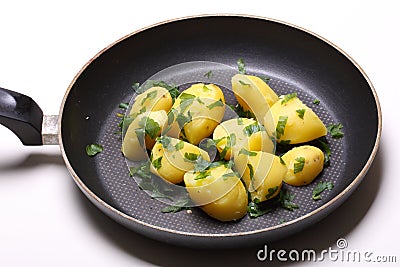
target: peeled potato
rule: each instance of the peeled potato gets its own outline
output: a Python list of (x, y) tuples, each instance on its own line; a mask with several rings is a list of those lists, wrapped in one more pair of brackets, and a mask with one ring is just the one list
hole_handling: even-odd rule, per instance
[(263, 151), (273, 153), (275, 148), (274, 144), (262, 125), (258, 124), (254, 119), (244, 118), (235, 118), (223, 122), (214, 129), (213, 138), (215, 140), (217, 149), (221, 153), (223, 150), (222, 156), (227, 160), (234, 156), (242, 147), (248, 150)]
[(279, 194), (283, 180), (287, 171), (287, 167), (282, 162), (279, 157), (269, 153), (258, 151), (251, 151), (243, 150), (234, 158), (235, 168), (241, 176), (246, 185), (248, 191), (250, 192), (252, 200), (264, 201), (272, 198)]
[(247, 193), (237, 174), (235, 173), (229, 168), (221, 164), (221, 165), (214, 167), (202, 172), (187, 172), (184, 177), (184, 181), (188, 192), (192, 200), (204, 211), (210, 216), (221, 221), (229, 221), (241, 219), (246, 214), (248, 202)]
[(171, 110), (168, 114), (168, 131), (164, 134), (176, 138), (181, 138), (193, 144), (198, 145), (200, 141), (212, 134), (215, 128), (223, 118), (225, 110), (225, 99), (222, 90), (217, 86), (213, 84), (206, 85), (202, 83), (195, 84), (182, 92), (177, 98)]
[(150, 88), (144, 92), (136, 96), (135, 100), (130, 111), (130, 115), (135, 115), (146, 112), (163, 110), (167, 112), (171, 109), (173, 101), (171, 96), (168, 90), (162, 87), (157, 86)]
[(276, 139), (279, 143), (296, 144), (307, 142), (326, 135), (327, 133), (327, 129), (323, 123), (311, 108), (307, 107), (295, 94), (291, 94), (285, 96), (271, 107), (270, 112), (264, 118), (264, 125), (267, 129), (269, 133), (275, 133)]
[(274, 91), (263, 80), (256, 76), (247, 75), (243, 74), (237, 74), (232, 77), (232, 89), (236, 97), (238, 102), (242, 107), (244, 111), (250, 111), (254, 114), (258, 121), (262, 121), (263, 118), (268, 111), (269, 107), (273, 105), (278, 99), (278, 97)]
[(195, 160), (200, 156), (206, 161), (210, 161), (209, 155), (203, 150), (187, 142), (166, 136), (161, 136), (157, 141), (152, 150), (151, 155), (152, 163), (150, 167), (151, 172), (172, 183), (176, 184), (182, 182), (184, 175), (186, 172), (194, 169)]
[(295, 186), (299, 186), (306, 185), (312, 182), (318, 175), (323, 169), (324, 163), (324, 153), (318, 148), (313, 146), (306, 145), (302, 146), (296, 147), (283, 154), (282, 158), (288, 168), (285, 176), (283, 180), (286, 183)]
[(147, 159), (146, 148), (151, 149), (155, 142), (155, 138), (159, 136), (167, 120), (167, 113), (163, 110), (159, 110), (161, 111), (148, 112), (140, 114), (135, 118), (129, 126), (124, 137), (122, 147), (122, 151), (125, 157), (133, 161), (138, 161)]

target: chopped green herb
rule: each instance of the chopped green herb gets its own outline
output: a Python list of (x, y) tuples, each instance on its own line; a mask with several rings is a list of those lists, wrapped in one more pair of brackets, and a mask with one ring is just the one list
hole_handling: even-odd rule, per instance
[(212, 109), (216, 107), (222, 107), (224, 106), (224, 102), (223, 104), (222, 99), (216, 101), (215, 102), (208, 105), (206, 107), (211, 110)]
[(175, 150), (178, 151), (184, 148), (184, 141), (182, 140), (178, 142), (175, 146)]
[(119, 106), (119, 108), (126, 109), (129, 107), (129, 103), (120, 103)]
[(247, 206), (247, 211), (251, 219), (252, 218), (256, 218), (266, 214), (272, 211), (274, 209), (269, 206), (266, 206), (261, 204), (258, 199), (254, 199), (254, 201), (249, 201), (248, 208)]
[(151, 177), (150, 170), (150, 163), (151, 162), (147, 161), (143, 163), (141, 163), (143, 164), (137, 167), (131, 167), (129, 168), (130, 172), (130, 176), (133, 177), (133, 175), (137, 174), (141, 177), (147, 179), (148, 179)]
[(203, 92), (207, 92), (212, 90), (205, 85), (204, 84), (202, 90), (203, 88)]
[(281, 105), (282, 105), (286, 103), (295, 98), (297, 98), (297, 93), (295, 92), (293, 93), (291, 93), (283, 96), (283, 100), (281, 101)]
[(276, 138), (279, 140), (284, 133), (284, 132), (288, 118), (288, 116), (279, 116), (278, 121), (276, 128)]
[(209, 79), (213, 76), (213, 74), (211, 70), (209, 71), (203, 75)]
[(184, 125), (192, 120), (192, 115), (191, 117), (190, 109), (187, 114), (187, 115), (186, 117), (183, 113), (179, 113), (176, 119), (177, 123), (178, 121), (179, 128), (183, 130)]
[(257, 77), (258, 77), (266, 83), (268, 84), (270, 80), (270, 78), (266, 76), (262, 75), (258, 75)]
[(280, 162), (282, 165), (286, 165), (285, 161), (281, 158), (283, 157), (279, 157), (280, 161)]
[(294, 211), (294, 210), (299, 208), (299, 206), (292, 201), (295, 199), (295, 194), (291, 194), (289, 191), (281, 190), (279, 196), (279, 198), (280, 206), (285, 209), (290, 211)]
[(175, 100), (180, 93), (178, 88), (179, 87), (174, 84), (173, 83), (169, 84), (163, 81), (154, 81), (153, 83), (152, 81), (152, 86), (159, 86), (164, 88), (168, 90), (173, 100)]
[(240, 74), (246, 74), (245, 65), (243, 58), (239, 58), (237, 61), (238, 70)]
[(199, 180), (207, 178), (209, 175), (210, 177), (210, 171), (206, 170), (201, 172), (193, 179), (195, 180)]
[(295, 174), (302, 171), (304, 167), (305, 162), (305, 158), (303, 157), (299, 157), (295, 159), (296, 162), (294, 164), (294, 174)]
[(187, 205), (189, 204), (190, 200), (189, 198), (181, 200), (180, 200), (176, 202), (169, 206), (164, 207), (161, 211), (163, 212), (161, 213), (175, 213), (189, 208)]
[(164, 149), (170, 152), (175, 150), (175, 148), (171, 143), (171, 138), (167, 136), (163, 135), (164, 136), (158, 137), (156, 138), (156, 142), (161, 144)]
[(162, 166), (161, 162), (162, 158), (162, 156), (152, 161), (152, 164), (157, 170), (161, 168)]
[(92, 157), (103, 151), (103, 146), (100, 145), (95, 143), (96, 144), (91, 144), (86, 146), (86, 154), (91, 157)]
[(247, 166), (249, 170), (249, 176), (251, 183), (252, 189), (255, 190), (254, 182), (253, 177), (254, 179), (254, 169), (252, 165), (248, 163)]
[(284, 145), (289, 145), (291, 142), (291, 140), (280, 140), (279, 144)]
[(336, 139), (341, 138), (345, 135), (344, 134), (341, 130), (343, 127), (344, 126), (340, 123), (336, 124), (332, 124), (328, 125), (327, 129), (328, 131), (331, 135), (331, 137)]
[(142, 148), (144, 145), (145, 133), (145, 129), (141, 128), (137, 128), (139, 129), (135, 129), (135, 132), (140, 145)]
[(136, 83), (138, 82), (134, 83), (131, 85), (131, 88), (135, 91), (137, 91), (139, 89), (140, 85), (140, 83)]
[(299, 118), (300, 117), (302, 119), (304, 119), (304, 115), (306, 110), (304, 109), (297, 109), (296, 112)]
[(250, 84), (243, 82), (245, 81), (239, 80), (239, 83), (245, 86), (250, 86)]
[(274, 186), (276, 187), (268, 188), (268, 194), (266, 196), (267, 201), (269, 199), (278, 191), (279, 187), (278, 186)]
[(320, 138), (316, 139), (316, 140), (321, 147), (324, 153), (324, 165), (325, 167), (329, 166), (331, 154), (331, 151), (328, 143), (324, 141)]
[(257, 156), (257, 152), (249, 151), (244, 148), (242, 148), (239, 152), (238, 154), (240, 155), (241, 154), (251, 156)]
[(194, 95), (183, 92), (179, 95), (179, 97), (182, 101), (191, 100), (195, 99), (197, 97)]
[(194, 167), (194, 171), (197, 172), (201, 172), (205, 170), (209, 167), (211, 163), (203, 158), (201, 155), (198, 155), (196, 159), (195, 158)]
[(314, 200), (318, 200), (322, 199), (321, 197), (321, 193), (326, 190), (326, 189), (331, 190), (333, 189), (334, 185), (332, 182), (328, 182), (320, 181), (317, 185), (313, 190), (312, 195), (312, 199)]
[(147, 94), (142, 100), (141, 103), (142, 106), (147, 100), (151, 100), (154, 99), (157, 95), (157, 90), (153, 90), (155, 91), (152, 91), (148, 93)]
[(151, 118), (149, 117), (143, 117), (139, 122), (139, 127), (144, 128), (145, 130), (145, 134), (147, 134), (150, 138), (155, 139), (158, 135), (161, 129), (158, 123)]
[(320, 100), (318, 99), (314, 99), (313, 102), (313, 104), (318, 105), (320, 104)]
[(168, 125), (170, 125), (174, 122), (175, 118), (175, 114), (174, 113), (175, 109), (172, 109), (168, 112), (167, 117), (167, 121)]
[(254, 123), (249, 125), (245, 127), (243, 131), (244, 131), (245, 135), (250, 136), (255, 133), (258, 132), (265, 130), (265, 129), (262, 125), (257, 122)]
[(239, 117), (237, 119), (237, 124), (239, 125), (243, 125), (243, 118)]
[(185, 159), (192, 162), (196, 160), (199, 156), (198, 154), (185, 152), (184, 157)]
[(223, 158), (227, 155), (226, 154), (230, 148), (232, 148), (236, 143), (236, 136), (233, 132), (232, 134), (229, 135), (231, 136), (226, 137), (227, 139), (226, 145), (225, 146), (221, 152), (220, 153), (220, 157)]
[(228, 172), (226, 173), (221, 176), (225, 182), (228, 178), (229, 180), (229, 177), (235, 177), (238, 175), (234, 172)]
[(248, 118), (255, 118), (255, 116), (250, 110), (244, 111), (243, 107), (238, 104), (234, 107), (234, 110), (239, 117)]

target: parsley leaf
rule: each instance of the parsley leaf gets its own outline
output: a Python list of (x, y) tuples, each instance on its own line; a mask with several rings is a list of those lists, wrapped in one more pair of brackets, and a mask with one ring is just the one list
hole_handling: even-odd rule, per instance
[(170, 152), (175, 150), (175, 148), (171, 143), (171, 138), (167, 136), (163, 135), (164, 136), (158, 137), (156, 138), (156, 142), (159, 143), (161, 143), (162, 147), (166, 150)]
[(159, 86), (164, 88), (168, 90), (173, 100), (175, 100), (180, 93), (178, 88), (179, 87), (174, 84), (173, 83), (169, 84), (163, 81), (154, 81), (153, 83), (152, 81), (152, 86)]
[(206, 107), (211, 110), (212, 109), (216, 107), (222, 107), (224, 106), (224, 102), (223, 104), (222, 99), (216, 101), (215, 102), (208, 105)]
[(179, 113), (177, 116), (176, 120), (178, 123), (180, 129), (182, 129), (186, 123), (190, 122), (192, 119), (192, 117), (190, 113), (190, 110), (189, 110), (186, 117), (183, 113)]
[(257, 122), (254, 123), (247, 126), (243, 129), (244, 133), (248, 136), (250, 136), (255, 133), (258, 132), (265, 130), (263, 126)]
[(258, 75), (257, 77), (264, 81), (267, 85), (268, 84), (271, 78), (268, 77), (263, 75)]
[(276, 138), (279, 140), (284, 133), (284, 132), (288, 118), (288, 116), (279, 116), (278, 121), (276, 128)]
[(198, 155), (196, 159), (195, 158), (194, 168), (194, 172), (201, 172), (208, 168), (209, 167), (211, 163), (203, 158), (201, 155)]
[(268, 194), (266, 196), (267, 201), (269, 199), (278, 191), (279, 187), (278, 186), (274, 186), (276, 187), (268, 188)]
[(96, 144), (91, 144), (86, 146), (86, 154), (91, 157), (92, 157), (103, 151), (103, 147), (101, 145), (94, 143)]
[(243, 58), (239, 58), (237, 61), (237, 65), (239, 73), (242, 74), (246, 74), (245, 65)]
[(305, 162), (305, 158), (303, 157), (298, 157), (294, 160), (296, 161), (294, 164), (294, 174), (295, 174), (302, 171), (304, 167)]
[(339, 139), (337, 138), (341, 138), (345, 135), (344, 134), (341, 130), (343, 127), (344, 126), (340, 123), (336, 124), (332, 124), (328, 125), (327, 129), (330, 134), (331, 134), (332, 138)]
[(293, 93), (289, 93), (291, 94), (284, 95), (282, 102), (281, 100), (281, 105), (285, 104), (286, 103), (295, 98), (297, 98), (297, 93), (295, 92)]
[(131, 167), (129, 168), (130, 172), (130, 176), (133, 177), (133, 175), (138, 174), (140, 177), (145, 178), (147, 179), (151, 177), (150, 172), (150, 163), (151, 162), (147, 161), (143, 163), (141, 163), (143, 164), (137, 167)]
[(320, 195), (324, 190), (329, 189), (327, 190), (332, 190), (334, 186), (335, 185), (331, 182), (328, 182), (320, 181), (314, 189), (313, 188), (312, 195), (312, 199), (316, 201), (322, 199)]
[(290, 211), (294, 211), (294, 210), (299, 208), (299, 206), (292, 201), (295, 199), (295, 194), (291, 194), (289, 191), (281, 190), (279, 196), (279, 202), (281, 207)]
[(157, 170), (161, 168), (162, 164), (161, 165), (162, 156), (152, 161), (152, 164)]
[(120, 103), (119, 106), (119, 108), (126, 109), (129, 107), (129, 103)]
[(186, 160), (192, 162), (196, 160), (199, 156), (198, 154), (185, 152), (184, 157)]
[(304, 109), (297, 109), (296, 112), (299, 118), (300, 117), (302, 119), (304, 119), (304, 115), (306, 110)]
[(239, 152), (238, 154), (240, 155), (241, 154), (251, 156), (256, 156), (257, 154), (257, 152), (249, 151), (244, 148), (242, 148)]
[(153, 90), (155, 91), (152, 91), (148, 93), (147, 94), (142, 100), (140, 105), (143, 105), (147, 100), (151, 100), (155, 98), (157, 95), (157, 90)]
[(163, 213), (175, 213), (186, 209), (190, 209), (187, 206), (190, 201), (190, 199), (188, 198), (186, 199), (180, 200), (176, 202), (169, 206), (164, 207), (161, 211)]
[(194, 179), (195, 180), (199, 180), (207, 178), (209, 175), (210, 177), (210, 172), (208, 171), (203, 171), (201, 172), (197, 175), (196, 176)]
[(144, 128), (145, 134), (147, 134), (150, 138), (155, 139), (158, 135), (161, 129), (158, 123), (151, 118), (149, 117), (144, 117), (140, 120), (139, 125), (139, 127)]
[[(221, 158), (225, 158), (226, 154), (230, 148), (232, 148), (236, 143), (236, 135), (233, 133), (231, 133), (227, 138), (226, 136), (227, 141), (225, 146), (221, 152), (220, 151), (220, 156)], [(217, 145), (217, 142), (216, 143)]]
[(245, 86), (250, 86), (250, 84), (243, 82), (245, 81), (239, 80), (239, 83)]
[(174, 146), (176, 151), (178, 151), (184, 148), (184, 141), (182, 140), (180, 141)]
[(250, 218), (256, 218), (266, 214), (272, 211), (273, 209), (269, 207), (263, 207), (259, 202), (257, 198), (256, 200), (252, 201), (249, 202), (247, 209), (248, 215), (249, 213)]
[(179, 97), (182, 101), (191, 100), (189, 99), (194, 99), (197, 97), (194, 95), (183, 92), (179, 95)]
[(237, 174), (234, 172), (228, 172), (226, 173), (225, 173), (221, 176), (225, 182), (229, 177), (237, 177)]
[(213, 74), (211, 70), (209, 71), (203, 75), (209, 79), (213, 76)]
[(139, 89), (140, 85), (140, 83), (136, 82), (137, 83), (133, 83), (131, 86), (131, 88), (135, 91), (137, 91)]
[(314, 99), (313, 102), (313, 104), (318, 105), (320, 104), (320, 100), (318, 99)]
[(321, 146), (322, 150), (324, 153), (324, 165), (325, 167), (329, 166), (331, 154), (331, 151), (328, 143), (324, 141), (320, 138), (316, 139), (316, 142), (317, 140), (319, 146)]

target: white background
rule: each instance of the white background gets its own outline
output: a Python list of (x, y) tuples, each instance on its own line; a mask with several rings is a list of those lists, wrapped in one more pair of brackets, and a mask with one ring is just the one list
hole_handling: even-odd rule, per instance
[[(264, 16), (289, 22), (310, 30), (326, 38), (344, 50), (357, 61), (369, 76), (377, 91), (383, 112), (383, 132), (380, 149), (374, 163), (364, 181), (346, 203), (325, 219), (311, 228), (291, 237), (268, 245), (272, 249), (314, 249), (318, 251), (335, 247), (336, 240), (341, 237), (347, 238), (349, 249), (372, 252), (376, 255), (395, 255), (400, 263), (399, 198), (400, 184), (398, 154), (400, 129), (398, 125), (400, 117), (398, 101), (400, 97), (399, 78), (400, 47), (399, 34), (400, 21), (398, 1), (235, 1), (205, 1), (127, 1), (0, 1), (0, 86), (27, 94), (36, 100), (46, 114), (57, 114), (65, 91), (74, 76), (86, 62), (100, 50), (124, 35), (154, 23), (177, 17), (208, 13), (238, 13)], [(0, 266), (222, 266), (266, 266), (268, 262), (258, 262), (255, 255), (261, 247), (229, 251), (201, 251), (175, 247), (150, 240), (123, 228), (106, 217), (89, 203), (74, 183), (63, 163), (58, 147), (24, 147), (14, 135), (4, 127), (0, 127)], [(322, 263), (275, 263), (279, 265), (307, 266), (322, 265)], [(327, 259), (323, 264), (332, 263)]]

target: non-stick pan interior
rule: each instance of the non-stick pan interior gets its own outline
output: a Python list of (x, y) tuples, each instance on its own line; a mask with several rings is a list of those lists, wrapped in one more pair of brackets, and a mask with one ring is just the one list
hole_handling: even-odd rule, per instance
[[(345, 190), (360, 173), (368, 161), (375, 146), (378, 129), (378, 107), (370, 85), (360, 70), (344, 55), (335, 48), (315, 36), (297, 28), (276, 22), (257, 18), (233, 16), (213, 16), (178, 20), (143, 30), (122, 40), (100, 54), (85, 68), (71, 85), (63, 106), (61, 131), (63, 147), (76, 180), (81, 182), (92, 192), (111, 206), (134, 219), (129, 227), (135, 230), (138, 223), (154, 226), (154, 230), (191, 235), (240, 235), (244, 233), (262, 233), (266, 229), (306, 216)], [(136, 82), (142, 83), (156, 73), (168, 67), (185, 62), (202, 61), (218, 62), (234, 67), (238, 58), (244, 58), (248, 73), (265, 75), (271, 78), (270, 85), (279, 95), (298, 91), (299, 98), (316, 112), (326, 124), (339, 122), (343, 124), (344, 138), (340, 140), (328, 138), (332, 151), (331, 164), (318, 179), (335, 182), (334, 190), (325, 193), (323, 200), (314, 202), (310, 196), (315, 183), (301, 189), (288, 187), (296, 194), (296, 203), (301, 207), (295, 211), (279, 210), (256, 219), (245, 218), (238, 222), (230, 223), (221, 223), (207, 217), (200, 210), (194, 209), (192, 213), (185, 212), (164, 214), (160, 210), (166, 205), (150, 197), (140, 189), (131, 177), (120, 149), (122, 136), (117, 134), (120, 118), (115, 115), (122, 111), (117, 106), (122, 102), (128, 102), (134, 93), (130, 85)], [(105, 151), (93, 158), (86, 156), (85, 146), (92, 143), (101, 143)], [(319, 106), (312, 103), (314, 99), (320, 99)], [(301, 224), (298, 229), (306, 227)]]

